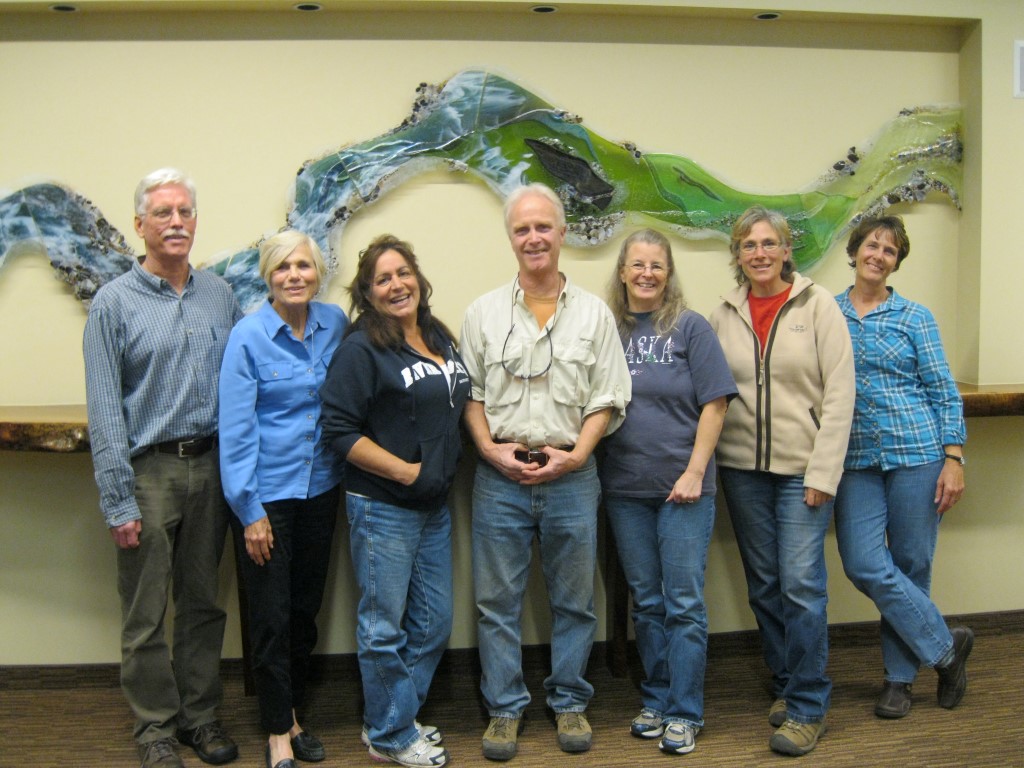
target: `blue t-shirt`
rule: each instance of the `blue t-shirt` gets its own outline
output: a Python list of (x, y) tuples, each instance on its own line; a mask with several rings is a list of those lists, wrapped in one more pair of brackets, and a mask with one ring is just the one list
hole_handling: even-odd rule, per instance
[[(627, 365), (631, 374), (632, 394), (623, 425), (603, 442), (605, 448), (601, 474), (604, 492), (609, 495), (643, 498), (666, 498), (687, 466), (693, 448), (702, 405), (721, 397), (733, 398), (737, 393), (737, 388), (716, 335), (704, 317), (688, 309), (680, 315), (672, 331), (663, 337), (654, 330), (651, 313), (635, 313), (636, 323), (629, 337), (622, 340)], [(716, 491), (713, 455), (703, 478), (702, 495), (713, 495)]]

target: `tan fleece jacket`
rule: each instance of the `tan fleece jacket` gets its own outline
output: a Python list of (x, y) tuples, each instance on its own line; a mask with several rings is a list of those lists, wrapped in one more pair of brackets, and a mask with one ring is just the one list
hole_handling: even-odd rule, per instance
[(790, 475), (804, 475), (804, 486), (834, 495), (840, 479), (848, 443), (855, 398), (855, 372), (847, 323), (830, 292), (795, 272), (792, 292), (774, 320), (763, 356), (753, 327), (747, 299), (750, 285), (741, 285), (723, 297), (723, 302), (708, 317), (718, 336), (739, 389), (739, 396), (731, 401), (717, 449), (717, 460), (720, 466)]

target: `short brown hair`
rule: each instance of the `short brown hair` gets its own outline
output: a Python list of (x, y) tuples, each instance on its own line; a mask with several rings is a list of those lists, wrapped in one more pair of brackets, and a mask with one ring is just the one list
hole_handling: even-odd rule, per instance
[(893, 272), (897, 271), (903, 260), (909, 255), (910, 243), (902, 218), (895, 215), (883, 216), (863, 219), (851, 232), (846, 248), (848, 256), (848, 262), (851, 268), (855, 267), (855, 260), (857, 251), (867, 236), (878, 230), (883, 230), (888, 233), (897, 249), (897, 260)]

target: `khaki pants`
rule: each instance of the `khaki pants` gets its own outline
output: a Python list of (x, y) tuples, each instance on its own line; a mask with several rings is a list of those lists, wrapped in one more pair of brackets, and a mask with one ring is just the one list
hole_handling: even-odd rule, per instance
[[(135, 496), (143, 518), (139, 548), (118, 550), (118, 586), (122, 611), (122, 689), (136, 717), (134, 737), (140, 744), (175, 735), (176, 728), (192, 728), (213, 721), (221, 698), (219, 667), (226, 613), (216, 604), (219, 566), (229, 514), (221, 492), (218, 451), (214, 449), (192, 459), (148, 451), (132, 460), (136, 476)], [(164, 621), (170, 588), (174, 604), (173, 653), (167, 642)]]

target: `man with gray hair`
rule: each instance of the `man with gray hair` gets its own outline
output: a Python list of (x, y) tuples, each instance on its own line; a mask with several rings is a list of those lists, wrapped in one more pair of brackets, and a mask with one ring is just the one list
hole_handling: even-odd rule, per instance
[(596, 626), (592, 591), (596, 562), (597, 510), (600, 488), (592, 451), (600, 438), (621, 424), (632, 387), (612, 313), (601, 300), (572, 283), (557, 267), (566, 228), (562, 201), (546, 185), (532, 184), (512, 192), (505, 205), (505, 226), (520, 269), (515, 280), (477, 299), (467, 310), (461, 335), (461, 353), (473, 383), (464, 418), (479, 454), (473, 493), (473, 563), (483, 695), (491, 720), (482, 740), (483, 756), (493, 760), (512, 759), (530, 695), (522, 677), (521, 616), (533, 541), (537, 537), (552, 615), (551, 674), (544, 682), (548, 705), (556, 714), (558, 747), (569, 753), (589, 750), (593, 734), (584, 714), (594, 689), (584, 677)]
[[(222, 355), (231, 329), (242, 313), (229, 286), (213, 273), (191, 269), (188, 261), (196, 229), (196, 196), (193, 182), (178, 170), (160, 169), (143, 178), (136, 191), (134, 227), (145, 243), (145, 254), (128, 272), (101, 288), (91, 304), (84, 334), (87, 406), (92, 455), (101, 509), (117, 549), (118, 588), (121, 604), (121, 684), (136, 719), (134, 734), (143, 768), (180, 768), (183, 764), (174, 750), (176, 736), (209, 764), (234, 761), (239, 751), (215, 718), (221, 699), (219, 667), (226, 613), (217, 604), (219, 564), (229, 518), (220, 483), (217, 437), (218, 383)], [(174, 603), (173, 651), (167, 644), (164, 619), (170, 592)]]

